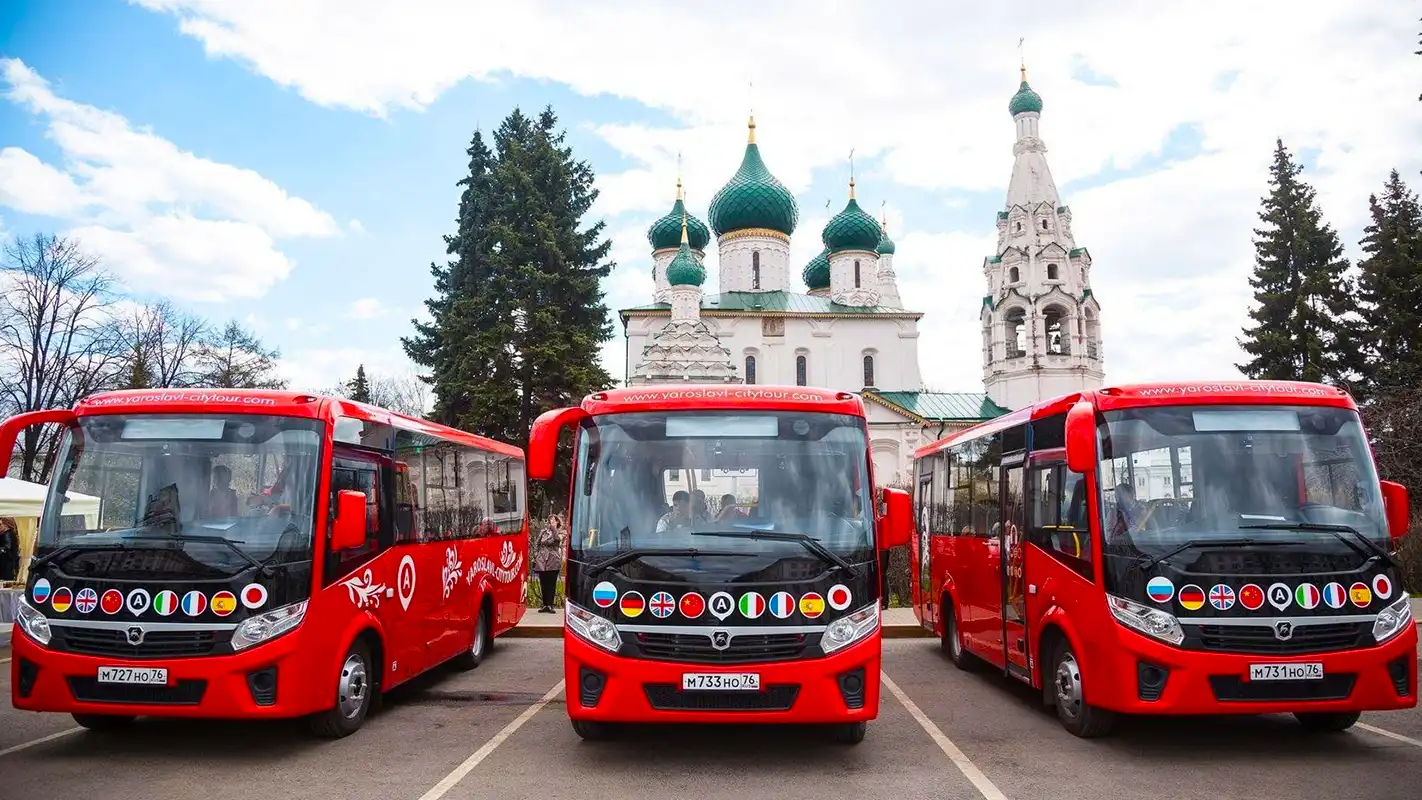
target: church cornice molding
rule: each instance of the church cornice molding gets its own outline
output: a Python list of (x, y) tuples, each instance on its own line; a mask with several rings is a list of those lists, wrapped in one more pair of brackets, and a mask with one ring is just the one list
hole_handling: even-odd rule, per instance
[[(834, 313), (814, 312), (752, 311), (735, 311), (708, 309), (703, 308), (700, 313), (701, 317), (753, 318), (837, 319), (874, 319), (919, 320), (924, 316), (923, 312), (893, 311), (889, 312), (871, 311)], [(630, 318), (654, 318), (670, 316), (670, 309), (641, 309), (618, 311), (625, 325)]]
[(718, 237), (718, 243), (728, 242), (744, 238), (755, 237), (773, 239), (789, 245), (790, 237), (782, 232), (766, 228), (749, 228), (728, 232)]
[(932, 421), (879, 396), (874, 391), (865, 390), (860, 392), (861, 397), (902, 416), (919, 425), (928, 425)]

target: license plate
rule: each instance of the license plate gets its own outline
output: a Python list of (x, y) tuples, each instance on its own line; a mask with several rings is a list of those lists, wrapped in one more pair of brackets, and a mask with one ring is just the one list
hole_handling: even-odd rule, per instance
[(167, 668), (145, 667), (121, 667), (105, 666), (98, 669), (97, 682), (105, 683), (166, 685), (168, 681), (168, 672)]
[(758, 691), (760, 687), (760, 675), (755, 673), (684, 673), (682, 677), (682, 690), (743, 691)]
[(1324, 678), (1323, 663), (1291, 663), (1289, 664), (1250, 664), (1249, 669), (1249, 681), (1257, 681), (1320, 680)]

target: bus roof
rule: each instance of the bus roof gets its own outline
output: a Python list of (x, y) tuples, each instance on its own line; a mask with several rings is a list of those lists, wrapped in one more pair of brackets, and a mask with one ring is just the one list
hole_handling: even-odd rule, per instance
[(1235, 404), (1284, 404), (1329, 406), (1357, 410), (1352, 397), (1342, 389), (1319, 383), (1293, 381), (1239, 380), (1121, 384), (1087, 392), (1068, 394), (1024, 408), (949, 435), (917, 449), (913, 457), (921, 458), (958, 443), (1029, 421), (1064, 413), (1080, 398), (1090, 402), (1100, 411), (1151, 406)]
[(646, 411), (689, 410), (785, 410), (848, 414), (862, 418), (866, 415), (862, 400), (854, 393), (803, 386), (699, 384), (675, 384), (614, 389), (589, 395), (582, 402), (582, 409), (592, 415)]
[(506, 443), (364, 403), (325, 395), (281, 390), (239, 389), (139, 389), (96, 393), (80, 400), (73, 409), (78, 416), (124, 413), (192, 413), (261, 414), (318, 419), (330, 421), (343, 417), (387, 424), (522, 459), (524, 454), (521, 448)]

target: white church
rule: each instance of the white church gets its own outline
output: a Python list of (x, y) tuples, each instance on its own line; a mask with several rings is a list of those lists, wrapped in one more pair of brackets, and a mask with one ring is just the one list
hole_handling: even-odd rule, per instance
[[(630, 386), (678, 382), (810, 385), (859, 393), (868, 407), (875, 475), (885, 484), (906, 484), (913, 450), (950, 432), (1060, 394), (1102, 386), (1104, 376), (1099, 307), (1090, 287), (1091, 255), (1074, 241), (1070, 208), (1063, 205), (1049, 170), (1039, 129), (1042, 99), (1028, 84), (1024, 67), (1021, 84), (1008, 106), (1016, 127), (1013, 164), (1004, 210), (997, 212), (998, 244), (982, 264), (986, 285), (981, 308), (983, 390), (975, 392), (928, 392), (921, 379), (918, 342), (920, 313), (904, 307), (893, 266), (895, 248), (885, 225), (859, 207), (851, 177), (847, 204), (820, 232), (824, 250), (801, 269), (796, 286), (788, 253), (799, 215), (794, 196), (769, 172), (756, 142), (753, 117), (741, 167), (710, 201), (707, 225), (686, 211), (679, 180), (673, 209), (649, 228), (655, 286), (652, 304), (622, 310)], [(703, 257), (714, 232), (719, 259), (716, 293), (707, 292)]]

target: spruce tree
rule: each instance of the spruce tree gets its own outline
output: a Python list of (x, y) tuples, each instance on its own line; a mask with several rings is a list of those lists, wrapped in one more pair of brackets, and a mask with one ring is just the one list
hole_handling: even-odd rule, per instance
[(1337, 233), (1323, 220), (1314, 189), (1298, 177), (1303, 169), (1277, 139), (1268, 196), (1263, 199), (1259, 217), (1265, 226), (1255, 229), (1255, 269), (1250, 281), (1258, 307), (1249, 312), (1256, 325), (1245, 328), (1240, 347), (1253, 358), (1237, 367), (1247, 376), (1256, 379), (1322, 381), (1337, 385), (1347, 384), (1358, 365), (1355, 302), (1347, 273), (1349, 266)]
[(1361, 246), (1366, 256), (1359, 264), (1358, 290), (1366, 321), (1363, 328), (1365, 361), (1363, 395), (1373, 397), (1422, 388), (1422, 210), (1417, 197), (1401, 180), (1397, 170), (1393, 170), (1384, 186), (1382, 197), (1369, 196), (1371, 223), (1365, 228)]
[[(604, 223), (585, 224), (583, 218), (597, 197), (590, 166), (574, 158), (550, 108), (533, 121), (516, 108), (494, 132), (492, 151), (477, 131), (468, 150), (469, 174), (463, 179), (456, 233), (445, 238), (450, 261), (442, 267), (432, 265), (436, 296), (425, 302), (433, 321), (416, 324), (416, 335), (403, 340), (407, 355), (429, 372), (422, 377), (435, 389), (434, 420), (524, 446), (533, 420), (546, 409), (575, 403), (585, 394), (609, 387), (611, 380), (599, 362), (599, 347), (613, 335), (599, 282), (614, 266), (605, 260), (611, 245), (602, 237)], [(565, 482), (558, 481), (550, 488), (556, 493)]]
[(371, 403), (371, 388), (362, 364), (359, 364), (355, 378), (350, 381), (348, 385), (348, 395), (351, 400), (364, 403)]

